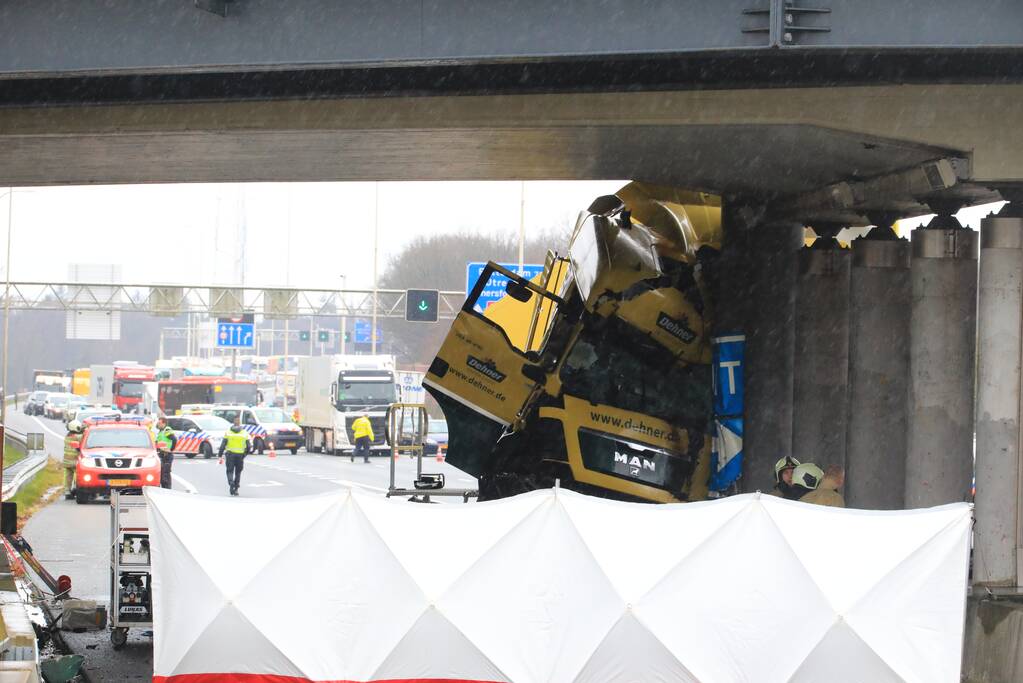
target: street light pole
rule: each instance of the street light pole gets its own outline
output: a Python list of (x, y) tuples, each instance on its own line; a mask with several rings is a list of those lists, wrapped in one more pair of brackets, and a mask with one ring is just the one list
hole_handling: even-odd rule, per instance
[(340, 354), (342, 355), (346, 354), (346, 341), (345, 337), (347, 326), (347, 305), (344, 293), (346, 289), (346, 275), (341, 273), (340, 277), (342, 281), (342, 293), (339, 301), (341, 306), (340, 329)]
[(3, 334), (3, 358), (2, 381), (3, 400), (0, 406), (0, 423), (6, 425), (8, 383), (9, 329), (10, 303), (10, 293), (11, 237), (13, 226), (13, 208), (14, 188), (8, 190), (8, 214), (6, 260), (5, 277), (4, 319)]
[(373, 298), (372, 319), (371, 340), (372, 354), (376, 356), (378, 343), (377, 332), (378, 288), (378, 248), (379, 226), (379, 182), (375, 182), (374, 237), (373, 266)]

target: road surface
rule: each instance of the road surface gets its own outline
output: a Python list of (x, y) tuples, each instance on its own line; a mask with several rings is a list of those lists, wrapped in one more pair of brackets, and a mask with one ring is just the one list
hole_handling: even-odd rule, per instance
[[(107, 605), (110, 597), (109, 577), (110, 511), (106, 500), (80, 505), (61, 497), (30, 518), (23, 531), (43, 565), (54, 575), (66, 574), (73, 579), (73, 597), (96, 600)], [(384, 494), (388, 486), (390, 460), (385, 457), (373, 457), (370, 463), (352, 462), (348, 458), (300, 452), (296, 455), (284, 452), (276, 457), (252, 455), (246, 458), (240, 496), (254, 498), (289, 497), (327, 492), (344, 486), (355, 487)], [(67, 634), (70, 646), (87, 658), (86, 666), (93, 683), (150, 680), (152, 673), (151, 637), (139, 631), (130, 631), (128, 645), (116, 652), (109, 646), (109, 632)], [(228, 496), (225, 468), (216, 460), (190, 459), (180, 456), (175, 461), (172, 472), (174, 489), (201, 495)], [(22, 432), (43, 432), (48, 455), (59, 460), (63, 450), (63, 426), (61, 422), (22, 414), (19, 409), (7, 412), (10, 427)], [(476, 480), (445, 463), (424, 460), (424, 471), (444, 473), (451, 488), (475, 488)], [(404, 457), (396, 462), (396, 483), (410, 488), (415, 472), (415, 462)], [(448, 503), (461, 504), (461, 499), (446, 499)]]

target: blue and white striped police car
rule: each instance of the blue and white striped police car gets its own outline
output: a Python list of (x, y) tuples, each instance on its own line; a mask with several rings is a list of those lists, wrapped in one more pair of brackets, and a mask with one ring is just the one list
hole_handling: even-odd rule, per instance
[(193, 458), (200, 454), (205, 458), (212, 458), (218, 451), (224, 435), (230, 428), (230, 423), (219, 417), (208, 414), (191, 414), (168, 417), (167, 422), (177, 438), (174, 453), (184, 455), (188, 458)]

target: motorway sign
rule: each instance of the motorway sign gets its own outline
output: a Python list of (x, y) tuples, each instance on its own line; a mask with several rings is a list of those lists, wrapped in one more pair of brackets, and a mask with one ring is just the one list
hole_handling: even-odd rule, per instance
[[(485, 308), (505, 295), (505, 287), (509, 279), (498, 273), (493, 273), (477, 301), (475, 307), (478, 312), (482, 312)], [(544, 268), (544, 264), (526, 264), (520, 269), (517, 264), (510, 264), (502, 263), (501, 266), (521, 276), (531, 280), (542, 273)], [(467, 264), (466, 287), (467, 296), (479, 279), (486, 265), (486, 262), (470, 262)]]
[[(361, 344), (370, 344), (372, 341), (372, 330), (371, 321), (356, 319), (354, 325), (354, 343)], [(377, 329), (377, 342), (380, 343), (383, 339), (382, 332), (378, 324)]]
[(438, 310), (439, 294), (438, 290), (431, 290), (409, 289), (406, 293), (406, 305), (405, 320), (413, 322), (436, 322), (438, 318)]
[(254, 348), (255, 326), (252, 314), (246, 314), (242, 316), (225, 318), (218, 318), (216, 337), (216, 347), (221, 348)]

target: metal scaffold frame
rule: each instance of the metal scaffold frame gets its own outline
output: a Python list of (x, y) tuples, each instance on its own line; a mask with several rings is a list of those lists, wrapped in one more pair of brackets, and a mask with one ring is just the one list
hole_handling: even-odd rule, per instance
[[(300, 316), (335, 317), (339, 316), (370, 317), (401, 318), (405, 318), (406, 290), (391, 289), (363, 290), (302, 289), (276, 287), (179, 285), (171, 284), (128, 284), (24, 281), (10, 283), (10, 308), (17, 310), (59, 310), (68, 311), (131, 312), (170, 317), (190, 312), (216, 316), (227, 316), (250, 312), (262, 315), (265, 319), (288, 319)], [(438, 303), (438, 319), (454, 319), (464, 301), (466, 293), (459, 291), (440, 291)]]

